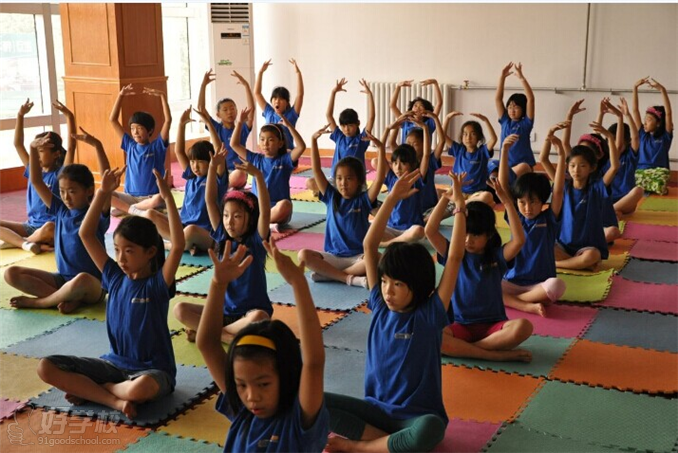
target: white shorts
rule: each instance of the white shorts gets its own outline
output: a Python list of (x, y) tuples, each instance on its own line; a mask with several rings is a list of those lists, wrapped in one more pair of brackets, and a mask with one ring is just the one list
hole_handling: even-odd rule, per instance
[(323, 260), (335, 268), (343, 271), (363, 259), (364, 254), (360, 254), (353, 256), (345, 257), (341, 257), (331, 254), (327, 252), (318, 252), (323, 256)]

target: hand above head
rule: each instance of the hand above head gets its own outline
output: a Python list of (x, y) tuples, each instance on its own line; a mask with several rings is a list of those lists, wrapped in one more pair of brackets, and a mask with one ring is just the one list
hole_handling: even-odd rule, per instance
[(312, 139), (316, 140), (321, 136), (324, 134), (328, 134), (332, 132), (329, 129), (330, 124), (327, 124), (321, 128), (314, 133), (312, 137)]
[(645, 84), (648, 84), (649, 86), (649, 81), (650, 77), (648, 76), (647, 76), (640, 79), (635, 82), (634, 87), (637, 88)]
[(213, 282), (222, 285), (233, 281), (242, 276), (246, 269), (253, 262), (253, 257), (251, 254), (246, 257), (247, 247), (241, 244), (236, 248), (235, 252), (231, 254), (231, 241), (226, 241), (225, 249), (221, 260), (211, 247), (208, 252), (213, 264), (214, 272), (212, 279)]
[(566, 128), (570, 126), (572, 121), (568, 120), (564, 121), (554, 124), (549, 130), (546, 138), (549, 139), (558, 131)]
[(179, 121), (179, 126), (184, 126), (189, 123), (195, 121), (190, 117), (192, 109), (192, 106), (189, 105), (187, 109), (183, 111)]
[(621, 111), (623, 115), (628, 115), (631, 113), (630, 112), (627, 101), (626, 100), (624, 97), (620, 97), (620, 105), (618, 105), (619, 110)]
[(502, 69), (501, 76), (504, 80), (505, 79), (514, 73), (511, 71), (511, 68), (515, 65), (511, 62), (510, 62), (503, 68)]
[(614, 137), (611, 132), (610, 132), (600, 123), (594, 121), (589, 124), (589, 125), (593, 130), (593, 131), (602, 135), (609, 138), (613, 138)]
[(262, 173), (261, 170), (247, 161), (242, 161), (242, 163), (236, 164), (235, 163), (235, 167), (239, 170), (243, 171), (250, 175), (255, 176), (256, 176)]
[(516, 143), (517, 143), (520, 137), (518, 134), (512, 134), (508, 136), (507, 136), (504, 141), (501, 147), (505, 150), (507, 150)]
[(382, 142), (372, 134), (370, 130), (365, 130), (365, 137), (360, 140), (367, 141), (371, 141), (375, 147), (380, 148), (384, 146)]
[(398, 82), (397, 86), (400, 87), (411, 87), (413, 82), (414, 82), (414, 79), (410, 79), (412, 80), (405, 80)]
[(55, 109), (68, 116), (68, 115), (73, 116), (73, 113), (67, 106), (60, 102), (60, 101), (56, 100), (56, 101), (52, 103), (52, 105)]
[(364, 88), (361, 91), (361, 93), (370, 94), (372, 94), (372, 92), (367, 81), (363, 78), (359, 80), (360, 85)]
[(260, 70), (261, 73), (265, 72), (268, 68), (268, 67), (272, 65), (271, 61), (273, 61), (270, 58), (269, 60), (264, 62)]
[(248, 85), (248, 83), (244, 77), (239, 73), (237, 71), (233, 70), (231, 74), (231, 76), (237, 78), (238, 80), (237, 84), (244, 85)]
[(436, 79), (434, 78), (430, 78), (428, 79), (427, 79), (420, 81), (421, 86), (426, 86), (436, 84), (438, 83)]
[(470, 115), (479, 119), (484, 122), (488, 122), (488, 120), (486, 116), (480, 113), (470, 113)]
[(294, 67), (295, 71), (295, 72), (299, 73), (300, 71), (300, 70), (296, 61), (294, 58), (290, 58), (289, 61)]
[[(211, 120), (208, 112), (205, 108), (204, 106), (198, 106), (198, 108), (192, 110), (200, 117), (200, 118), (205, 124), (209, 124)], [(190, 116), (190, 111), (189, 114)]]
[(241, 123), (246, 123), (252, 110), (252, 109), (248, 107), (241, 110), (240, 117), (239, 119)]
[(451, 111), (451, 112), (447, 114), (445, 118), (447, 119), (451, 119), (457, 116), (462, 116), (463, 114), (463, 113), (456, 111)]
[(160, 194), (163, 199), (167, 199), (168, 197), (172, 197), (171, 191), (169, 185), (170, 172), (166, 170), (164, 175), (162, 175), (156, 170), (158, 169), (153, 169), (153, 174), (154, 174), (159, 191)]
[(143, 87), (143, 94), (159, 97), (165, 96), (165, 92), (157, 89), (147, 87)]
[(95, 146), (102, 143), (97, 138), (90, 134), (81, 127), (79, 127), (79, 128), (82, 133), (83, 134), (71, 134), (71, 137), (76, 140), (81, 141), (88, 144), (92, 146)]
[(50, 135), (45, 135), (40, 137), (36, 137), (30, 144), (30, 148), (54, 148), (54, 144), (52, 143)]
[(657, 81), (653, 78), (649, 78), (648, 82), (647, 82), (652, 88), (657, 90), (662, 91), (664, 90), (664, 86)]
[(333, 91), (334, 93), (341, 92), (345, 92), (347, 91), (343, 88), (348, 82), (345, 78), (341, 78), (341, 79), (336, 81), (335, 88), (334, 86)]
[(516, 76), (521, 80), (524, 80), (524, 76), (522, 70), (522, 63), (520, 62), (517, 63), (512, 66), (514, 67)]
[(305, 279), (304, 272), (305, 264), (302, 260), (297, 266), (289, 256), (283, 253), (278, 249), (274, 239), (272, 237), (267, 241), (263, 242), (265, 248), (268, 253), (273, 259), (279, 272), (288, 283)]
[(119, 93), (120, 96), (125, 96), (134, 95), (137, 93), (133, 91), (133, 84), (129, 84), (127, 85), (122, 87), (120, 92)]
[(568, 117), (571, 117), (577, 114), (586, 110), (586, 108), (581, 108), (582, 103), (584, 102), (584, 98), (574, 102), (572, 106), (570, 108), (568, 112)]
[(126, 169), (126, 166), (121, 169), (116, 168), (111, 170), (112, 169), (106, 169), (103, 173), (101, 179), (100, 186), (100, 190), (105, 193), (109, 194), (116, 190), (120, 185), (122, 175)]
[(227, 155), (228, 151), (224, 143), (222, 142), (220, 149), (213, 155), (210, 156), (210, 166), (221, 166), (225, 165)]
[(399, 178), (394, 185), (390, 191), (388, 196), (395, 198), (396, 200), (400, 200), (405, 199), (417, 192), (419, 189), (411, 187), (417, 180), (421, 178), (421, 174), (418, 168), (404, 175)]
[(210, 83), (215, 81), (216, 79), (216, 75), (211, 67), (208, 71), (206, 71), (203, 77), (202, 84), (206, 86)]
[(29, 112), (31, 112), (30, 111), (34, 105), (35, 104), (29, 100), (31, 99), (27, 98), (26, 102), (20, 106), (18, 114), (18, 116), (23, 116)]
[(496, 179), (491, 179), (486, 182), (495, 192), (500, 201), (505, 205), (509, 200), (508, 196), (506, 192), (499, 179), (495, 178)]

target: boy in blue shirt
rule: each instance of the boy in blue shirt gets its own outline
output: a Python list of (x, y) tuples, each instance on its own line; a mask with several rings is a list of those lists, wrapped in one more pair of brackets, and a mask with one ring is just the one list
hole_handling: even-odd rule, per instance
[(126, 172), (125, 176), (124, 193), (118, 192), (113, 192), (112, 206), (119, 211), (131, 214), (138, 215), (144, 210), (165, 206), (163, 200), (159, 195), (152, 172), (155, 168), (160, 174), (164, 174), (165, 158), (169, 141), (169, 135), (172, 119), (170, 110), (165, 93), (160, 90), (144, 87), (143, 94), (160, 97), (163, 109), (164, 123), (158, 136), (155, 140), (149, 141), (155, 129), (155, 119), (148, 113), (139, 111), (134, 113), (129, 119), (129, 123), (131, 135), (127, 133), (119, 119), (122, 101), (123, 97), (136, 94), (133, 90), (132, 83), (121, 89), (112, 110), (109, 120), (121, 142), (121, 148), (125, 153)]

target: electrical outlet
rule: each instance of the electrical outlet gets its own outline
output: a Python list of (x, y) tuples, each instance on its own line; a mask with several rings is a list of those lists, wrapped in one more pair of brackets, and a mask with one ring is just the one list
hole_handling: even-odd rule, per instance
[(537, 141), (537, 137), (536, 132), (532, 132), (530, 135), (530, 139), (532, 143), (535, 143)]

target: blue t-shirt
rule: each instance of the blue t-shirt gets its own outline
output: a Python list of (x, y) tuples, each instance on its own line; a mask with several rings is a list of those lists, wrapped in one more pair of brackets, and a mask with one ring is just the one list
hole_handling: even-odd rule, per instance
[(176, 368), (175, 359), (167, 320), (170, 296), (169, 289), (165, 281), (161, 270), (146, 278), (134, 280), (127, 277), (114, 260), (108, 258), (103, 270), (102, 286), (110, 294), (106, 309), (106, 322), (110, 348), (110, 352), (100, 357), (123, 369), (137, 371), (151, 369), (157, 369), (168, 373), (172, 380), (172, 387), (175, 387)]
[(561, 227), (558, 242), (569, 248), (571, 252), (586, 247), (596, 247), (600, 251), (602, 259), (607, 259), (609, 255), (607, 244), (604, 233), (603, 216), (606, 201), (609, 197), (609, 192), (602, 179), (598, 179), (588, 183), (584, 189), (574, 189), (571, 179), (566, 181), (561, 216)]
[[(23, 176), (28, 179), (26, 203), (27, 218), (27, 222), (31, 227), (38, 228), (42, 226), (47, 222), (55, 221), (55, 215), (49, 214), (47, 208), (30, 181), (29, 165), (27, 165)], [(60, 195), (59, 186), (57, 178), (60, 168), (53, 171), (47, 172), (42, 172), (42, 178), (44, 183), (50, 190), (54, 198), (60, 199)]]
[(465, 146), (457, 142), (453, 142), (452, 146), (448, 149), (448, 154), (455, 157), (453, 172), (460, 175), (463, 172), (467, 172), (466, 181), (473, 181), (462, 187), (463, 193), (470, 194), (480, 191), (487, 190), (487, 186), (486, 182), (489, 176), (488, 171), (488, 163), (493, 154), (488, 150), (487, 146), (483, 144), (472, 153), (468, 152)]
[[(395, 206), (388, 221), (388, 226), (398, 230), (406, 230), (414, 225), (424, 225), (423, 218), (423, 207), (421, 193), (423, 187), (423, 183), (420, 177), (412, 187), (420, 190), (407, 198), (399, 201)], [(385, 179), (385, 183), (390, 191), (397, 181), (399, 179), (392, 170), (389, 170)]]
[[(290, 185), (290, 178), (294, 169), (294, 163), (289, 152), (281, 156), (277, 156), (273, 158), (269, 158), (263, 154), (259, 153), (253, 153), (247, 149), (247, 160), (262, 172), (269, 192), (271, 206), (274, 206), (279, 200), (291, 200)], [(255, 179), (252, 184), (252, 193), (257, 194), (257, 184)]]
[[(369, 215), (372, 206), (367, 192), (363, 192), (351, 199), (344, 199), (332, 185), (328, 184), (324, 194), (320, 195), (320, 200), (327, 205), (327, 215), (324, 245), (324, 250), (333, 255), (341, 257), (349, 257), (358, 255), (364, 252), (362, 241), (367, 233), (369, 226)], [(335, 201), (339, 202), (335, 210)]]
[(519, 139), (509, 150), (509, 166), (513, 167), (518, 164), (524, 162), (533, 167), (536, 162), (531, 148), (530, 137), (533, 126), (533, 120), (526, 115), (516, 122), (510, 119), (506, 110), (503, 115), (499, 120), (501, 127), (501, 137), (500, 148), (506, 137), (512, 134), (519, 134)]
[(651, 134), (645, 132), (643, 127), (640, 127), (640, 139), (639, 154), (638, 169), (661, 168), (669, 168), (669, 160), (668, 156), (673, 137), (673, 133), (666, 132), (657, 139)]
[[(101, 280), (101, 273), (86, 250), (79, 236), (80, 227), (89, 207), (78, 210), (74, 209), (69, 210), (59, 198), (52, 197), (52, 203), (48, 212), (56, 217), (54, 237), (55, 254), (58, 272), (68, 281), (72, 279), (81, 272), (87, 273)], [(101, 214), (97, 228), (96, 236), (102, 246), (106, 246), (104, 236), (110, 225), (110, 216)]]
[(331, 167), (332, 173), (334, 173), (334, 169), (337, 163), (342, 159), (346, 157), (354, 157), (360, 160), (365, 167), (365, 154), (369, 144), (369, 140), (362, 140), (366, 137), (365, 130), (358, 134), (352, 137), (348, 137), (342, 132), (340, 127), (336, 127), (334, 131), (331, 133), (330, 137), (335, 143), (335, 150)]
[[(272, 123), (276, 124), (281, 123), (282, 119), (275, 111), (271, 105), (267, 103), (262, 115), (266, 120), (267, 123)], [(293, 107), (289, 106), (287, 110), (283, 114), (288, 121), (292, 126), (296, 126), (299, 116)], [(288, 149), (293, 149), (295, 146), (293, 138), (291, 133), (285, 125), (281, 124), (285, 134)]]
[[(231, 138), (235, 128), (228, 128), (218, 121), (211, 117), (210, 120), (223, 144), (224, 144), (228, 151), (226, 163), (229, 171), (233, 171), (235, 168), (235, 164), (241, 164), (242, 162), (237, 153), (233, 149), (230, 144)], [(251, 131), (250, 130), (246, 123), (243, 123), (241, 128), (240, 139), (240, 144), (245, 146), (246, 142)]]
[(265, 269), (267, 254), (257, 230), (242, 243), (231, 240), (231, 250), (235, 251), (238, 245), (243, 243), (247, 248), (247, 254), (253, 256), (253, 261), (239, 278), (230, 282), (225, 295), (224, 307), (224, 314), (230, 316), (244, 315), (251, 310), (260, 309), (272, 316), (273, 310), (267, 291), (267, 285)]
[[(619, 157), (620, 163), (619, 168), (610, 186), (612, 195), (612, 202), (615, 203), (629, 193), (635, 186), (635, 173), (638, 163), (639, 155), (635, 152), (629, 146), (625, 152)], [(603, 165), (601, 173), (604, 175), (611, 167), (609, 160)]]
[[(416, 124), (410, 121), (405, 121), (401, 127), (401, 143), (406, 143), (406, 138), (412, 129), (420, 128)], [(432, 118), (424, 117), (423, 122), (427, 125), (429, 134), (429, 139), (431, 139), (433, 134), (436, 129), (436, 123)]]
[(227, 417), (231, 422), (223, 452), (322, 452), (327, 442), (327, 437), (329, 433), (329, 412), (323, 403), (314, 423), (309, 429), (303, 429), (301, 407), (297, 396), (292, 408), (285, 412), (266, 419), (259, 419), (246, 408), (242, 406), (236, 415), (229, 404), (228, 399), (224, 394), (220, 392), (216, 404), (216, 410)]
[[(503, 321), (507, 319), (503, 302), (501, 282), (507, 268), (502, 246), (497, 248), (489, 264), (484, 264), (485, 255), (465, 252), (458, 275), (457, 281), (448, 312), (449, 322), (457, 322), (461, 324), (492, 323)], [(445, 266), (447, 257), (438, 254), (437, 259), (440, 264)], [(449, 248), (449, 240), (445, 248)]]
[(434, 153), (431, 153), (429, 160), (428, 170), (425, 178), (423, 178), (423, 187), (421, 191), (422, 202), (423, 210), (425, 211), (436, 206), (438, 200), (438, 195), (435, 184), (435, 172), (441, 168), (441, 160), (435, 158)]
[(155, 140), (144, 145), (139, 144), (129, 135), (125, 133), (122, 139), (121, 148), (126, 154), (126, 163), (127, 167), (125, 177), (124, 187), (125, 193), (134, 196), (145, 196), (157, 194), (159, 191), (152, 170), (156, 169), (162, 176), (164, 173), (165, 159), (168, 146), (159, 135)]
[[(520, 252), (513, 260), (508, 263), (509, 268), (503, 278), (512, 283), (523, 286), (532, 285), (543, 282), (549, 278), (556, 277), (555, 254), (554, 249), (560, 225), (552, 210), (548, 208), (533, 219), (529, 219), (518, 213), (525, 233), (525, 242)], [(508, 215), (504, 217), (508, 221)]]
[(437, 290), (424, 302), (415, 309), (405, 313), (390, 311), (380, 295), (380, 285), (375, 285), (370, 292), (368, 307), (373, 313), (368, 335), (367, 353), (365, 372), (365, 400), (379, 408), (393, 418), (403, 420), (429, 414), (438, 416), (447, 423), (448, 419), (442, 399), (441, 360), (442, 329), (448, 324), (447, 316), (442, 302), (439, 297)]
[[(196, 177), (189, 166), (183, 171), (182, 178), (186, 181), (184, 202), (180, 214), (181, 220), (183, 225), (196, 225), (208, 231), (212, 231), (212, 227), (210, 222), (205, 199), (205, 193), (207, 181), (207, 176)], [(224, 173), (221, 177), (217, 176), (217, 184), (218, 198), (214, 201), (218, 204), (228, 189), (228, 172), (224, 171)]]

